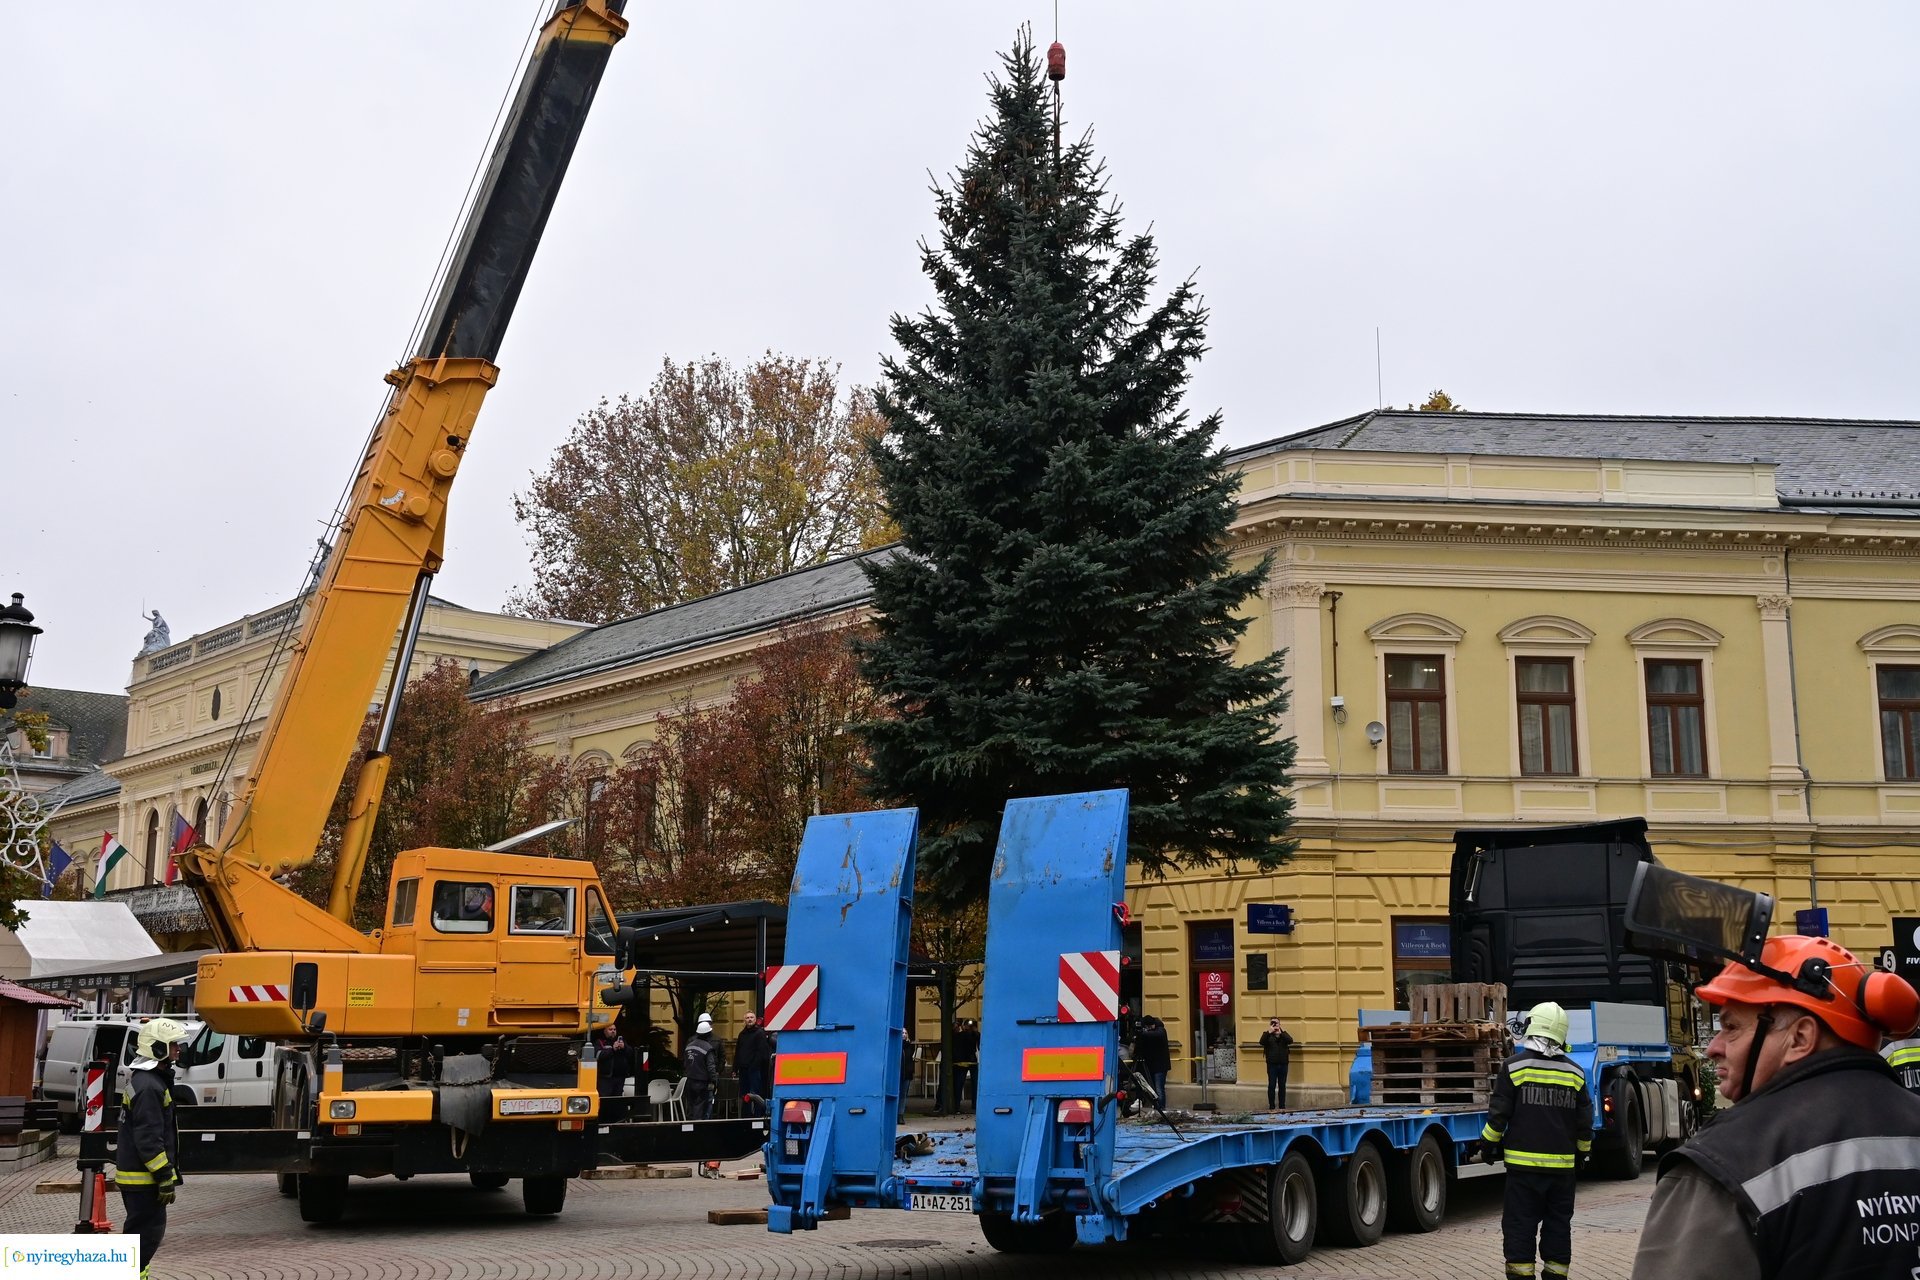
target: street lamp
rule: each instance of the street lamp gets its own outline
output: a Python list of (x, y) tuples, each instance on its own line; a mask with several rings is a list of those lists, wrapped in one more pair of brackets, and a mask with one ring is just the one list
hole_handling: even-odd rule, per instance
[(24, 607), (22, 594), (14, 593), (10, 604), (0, 608), (0, 709), (11, 709), (16, 703), (18, 693), (27, 686), (27, 672), (31, 659), (34, 639), (43, 629), (33, 625), (34, 615)]

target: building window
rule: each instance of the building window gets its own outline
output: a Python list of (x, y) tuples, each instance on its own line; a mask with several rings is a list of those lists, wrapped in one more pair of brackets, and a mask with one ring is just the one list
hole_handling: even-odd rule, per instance
[(213, 690), (210, 701), (210, 719), (217, 722), (220, 718), (222, 707), (222, 691), (217, 685)]
[(1888, 781), (1920, 781), (1920, 666), (1882, 665), (1876, 668), (1885, 776)]
[(1444, 918), (1394, 917), (1392, 921), (1393, 951), (1394, 1007), (1401, 1010), (1410, 1009), (1410, 989), (1422, 985), (1450, 982), (1451, 978), (1450, 942), (1450, 922)]
[(1446, 701), (1443, 657), (1435, 655), (1389, 655), (1385, 658), (1389, 771), (1395, 773), (1446, 773)]
[(1574, 675), (1572, 658), (1520, 658), (1515, 660), (1521, 770), (1524, 775), (1573, 775), (1579, 771), (1576, 744)]
[(208, 798), (202, 797), (196, 802), (193, 824), (194, 830), (199, 840), (210, 844), (213, 838), (208, 829), (207, 822), (209, 810)]
[(1705, 708), (1701, 661), (1697, 660), (1647, 660), (1645, 664), (1651, 775), (1658, 777), (1704, 777), (1708, 775), (1705, 742)]
[(157, 860), (160, 847), (160, 816), (156, 808), (149, 812), (146, 828), (144, 855), (145, 859), (144, 868), (141, 874), (141, 885), (156, 883)]

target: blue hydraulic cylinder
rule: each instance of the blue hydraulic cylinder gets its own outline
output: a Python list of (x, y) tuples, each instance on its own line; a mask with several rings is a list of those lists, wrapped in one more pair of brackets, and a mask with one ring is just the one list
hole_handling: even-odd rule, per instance
[(768, 992), (768, 1024), (778, 1035), (770, 1142), (766, 1149), (770, 1197), (768, 1228), (778, 1232), (813, 1228), (830, 1204), (872, 1206), (891, 1203), (895, 1136), (901, 1098), (901, 1068), (912, 892), (915, 869), (917, 810), (907, 809), (811, 818), (803, 836), (790, 893), (783, 968), (818, 966), (801, 979), (818, 982), (812, 1025), (789, 1028), (771, 983)]
[[(1117, 1110), (1114, 1100), (1118, 1074), (1118, 980), (1127, 839), (1128, 792), (1119, 790), (1013, 800), (1005, 811), (990, 883), (978, 1097), (977, 1148), (982, 1209), (1030, 1222), (1063, 1210), (1082, 1215), (1102, 1212), (1098, 1187), (1111, 1167)], [(1085, 1123), (1063, 1121), (1061, 1103), (1091, 1104)]]

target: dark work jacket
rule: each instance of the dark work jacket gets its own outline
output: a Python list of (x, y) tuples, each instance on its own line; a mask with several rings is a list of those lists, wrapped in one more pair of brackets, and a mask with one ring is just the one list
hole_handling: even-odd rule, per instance
[(736, 1070), (741, 1076), (771, 1067), (774, 1050), (772, 1038), (761, 1026), (756, 1025), (742, 1030), (736, 1042), (735, 1057)]
[(1902, 1084), (1909, 1092), (1920, 1093), (1920, 1039), (1911, 1037), (1889, 1043), (1882, 1048), (1881, 1055), (1895, 1071)]
[(1489, 1102), (1489, 1116), (1482, 1134), (1484, 1140), (1502, 1144), (1508, 1167), (1573, 1174), (1577, 1157), (1591, 1148), (1593, 1121), (1592, 1102), (1581, 1068), (1562, 1055), (1547, 1056), (1526, 1048), (1499, 1068)]
[(1263, 1033), (1260, 1040), (1266, 1063), (1270, 1068), (1286, 1065), (1290, 1051), (1294, 1043), (1294, 1038), (1283, 1029), (1277, 1032), (1270, 1030)]
[[(682, 1047), (681, 1064), (684, 1075), (691, 1084), (701, 1086), (713, 1084), (723, 1072), (724, 1060), (721, 1046), (711, 1033), (697, 1033)], [(703, 1045), (706, 1052), (700, 1051)]]
[(177, 1161), (177, 1125), (171, 1094), (174, 1073), (171, 1066), (163, 1064), (149, 1069), (130, 1071), (129, 1087), (123, 1092), (116, 1151), (117, 1182), (124, 1186), (168, 1185), (180, 1180)]
[(1733, 1106), (1659, 1164), (1662, 1178), (1689, 1163), (1730, 1193), (1748, 1228), (1765, 1277), (1820, 1277), (1824, 1280), (1910, 1280), (1920, 1256), (1920, 1100), (1902, 1088), (1892, 1069), (1875, 1054), (1852, 1047), (1821, 1053), (1785, 1068), (1762, 1088)]
[(1149, 1073), (1162, 1073), (1170, 1071), (1170, 1046), (1168, 1036), (1163, 1024), (1156, 1020), (1152, 1022), (1144, 1022), (1137, 1031), (1133, 1047), (1134, 1058), (1139, 1068)]

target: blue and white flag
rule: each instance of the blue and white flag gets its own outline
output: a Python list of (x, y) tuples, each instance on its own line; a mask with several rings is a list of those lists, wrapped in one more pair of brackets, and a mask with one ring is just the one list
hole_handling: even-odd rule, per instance
[(58, 842), (52, 842), (47, 875), (44, 882), (41, 897), (51, 898), (54, 884), (72, 863), (73, 859)]

